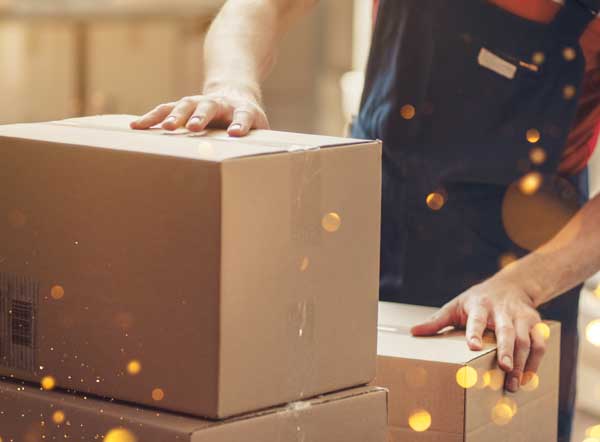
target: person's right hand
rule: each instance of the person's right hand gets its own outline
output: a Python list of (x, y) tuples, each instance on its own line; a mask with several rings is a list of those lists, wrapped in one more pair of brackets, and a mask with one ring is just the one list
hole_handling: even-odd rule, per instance
[(269, 129), (269, 124), (265, 113), (258, 101), (250, 94), (228, 91), (224, 93), (218, 92), (195, 96), (185, 97), (177, 102), (161, 104), (137, 120), (131, 123), (131, 129), (147, 129), (159, 124), (166, 130), (175, 130), (183, 127), (194, 132), (200, 132), (209, 127), (226, 128), (230, 136), (246, 136), (251, 129)]

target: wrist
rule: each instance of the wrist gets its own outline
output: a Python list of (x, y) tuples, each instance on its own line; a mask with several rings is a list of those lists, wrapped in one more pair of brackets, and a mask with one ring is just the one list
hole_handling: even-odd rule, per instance
[(247, 81), (241, 81), (238, 79), (210, 78), (205, 81), (203, 89), (203, 94), (208, 95), (217, 95), (232, 96), (242, 98), (253, 101), (260, 104), (262, 100), (260, 87), (257, 82)]
[(526, 258), (522, 258), (501, 270), (496, 276), (511, 285), (517, 287), (520, 291), (526, 295), (533, 308), (536, 308), (545, 303), (549, 298), (545, 285), (541, 279), (542, 273), (532, 268), (526, 260)]

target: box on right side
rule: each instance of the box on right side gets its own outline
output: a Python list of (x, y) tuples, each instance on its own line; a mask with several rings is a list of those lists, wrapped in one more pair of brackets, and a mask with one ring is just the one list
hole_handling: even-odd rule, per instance
[(546, 353), (538, 372), (516, 395), (504, 391), (504, 374), (497, 365), (495, 340), (492, 334), (486, 335), (482, 352), (468, 350), (463, 331), (452, 331), (437, 336), (418, 338), (411, 336), (410, 328), (430, 316), (436, 309), (425, 307), (381, 302), (379, 310), (379, 325), (377, 377), (374, 384), (389, 389), (389, 442), (526, 442), (544, 442), (555, 441), (557, 437), (560, 347), (560, 323), (546, 322), (548, 332)]

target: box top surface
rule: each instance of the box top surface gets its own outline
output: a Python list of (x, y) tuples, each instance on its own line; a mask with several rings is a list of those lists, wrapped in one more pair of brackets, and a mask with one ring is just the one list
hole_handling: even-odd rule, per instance
[[(493, 333), (487, 332), (484, 338), (484, 348), (480, 351), (473, 351), (468, 348), (463, 330), (450, 330), (433, 337), (413, 337), (410, 332), (411, 327), (424, 321), (439, 309), (434, 308), (404, 304), (380, 302), (379, 307), (378, 336), (378, 355), (381, 356), (455, 364), (465, 365), (491, 352), (495, 351), (497, 347)], [(550, 327), (559, 327), (558, 323), (549, 323)]]
[(24, 404), (31, 401), (47, 404), (52, 408), (64, 410), (68, 414), (69, 410), (77, 410), (86, 413), (96, 413), (101, 414), (106, 418), (114, 418), (115, 422), (127, 421), (136, 425), (170, 431), (179, 434), (193, 434), (199, 431), (231, 423), (258, 417), (284, 415), (290, 413), (297, 413), (321, 405), (359, 396), (383, 393), (385, 389), (378, 387), (362, 387), (343, 391), (289, 404), (282, 406), (220, 421), (208, 420), (128, 405), (66, 393), (58, 390), (44, 391), (34, 385), (22, 384), (14, 382), (0, 381), (0, 400), (12, 399), (17, 405), (21, 399)]
[(183, 129), (171, 132), (156, 127), (145, 131), (129, 129), (129, 124), (137, 117), (128, 115), (104, 115), (70, 119), (53, 122), (18, 124), (0, 126), (0, 138), (13, 138), (67, 145), (91, 147), (200, 160), (212, 162), (222, 162), (227, 160), (245, 157), (368, 143), (366, 140), (361, 140), (263, 130), (252, 131), (248, 136), (239, 138), (229, 137), (225, 130), (210, 130), (198, 133), (193, 133)]

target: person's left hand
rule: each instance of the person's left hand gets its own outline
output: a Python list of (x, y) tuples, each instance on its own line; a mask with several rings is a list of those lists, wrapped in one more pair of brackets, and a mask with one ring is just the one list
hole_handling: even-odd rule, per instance
[(519, 285), (497, 276), (469, 289), (445, 305), (428, 321), (412, 328), (411, 333), (416, 336), (425, 336), (437, 334), (441, 330), (449, 326), (466, 328), (466, 336), (468, 345), (471, 350), (481, 350), (483, 346), (483, 334), (487, 328), (495, 331), (498, 348), (497, 356), (500, 367), (507, 373), (505, 385), (509, 391), (516, 392), (522, 383), (523, 375), (536, 373), (545, 352), (545, 339), (535, 326), (542, 321), (532, 299)]

